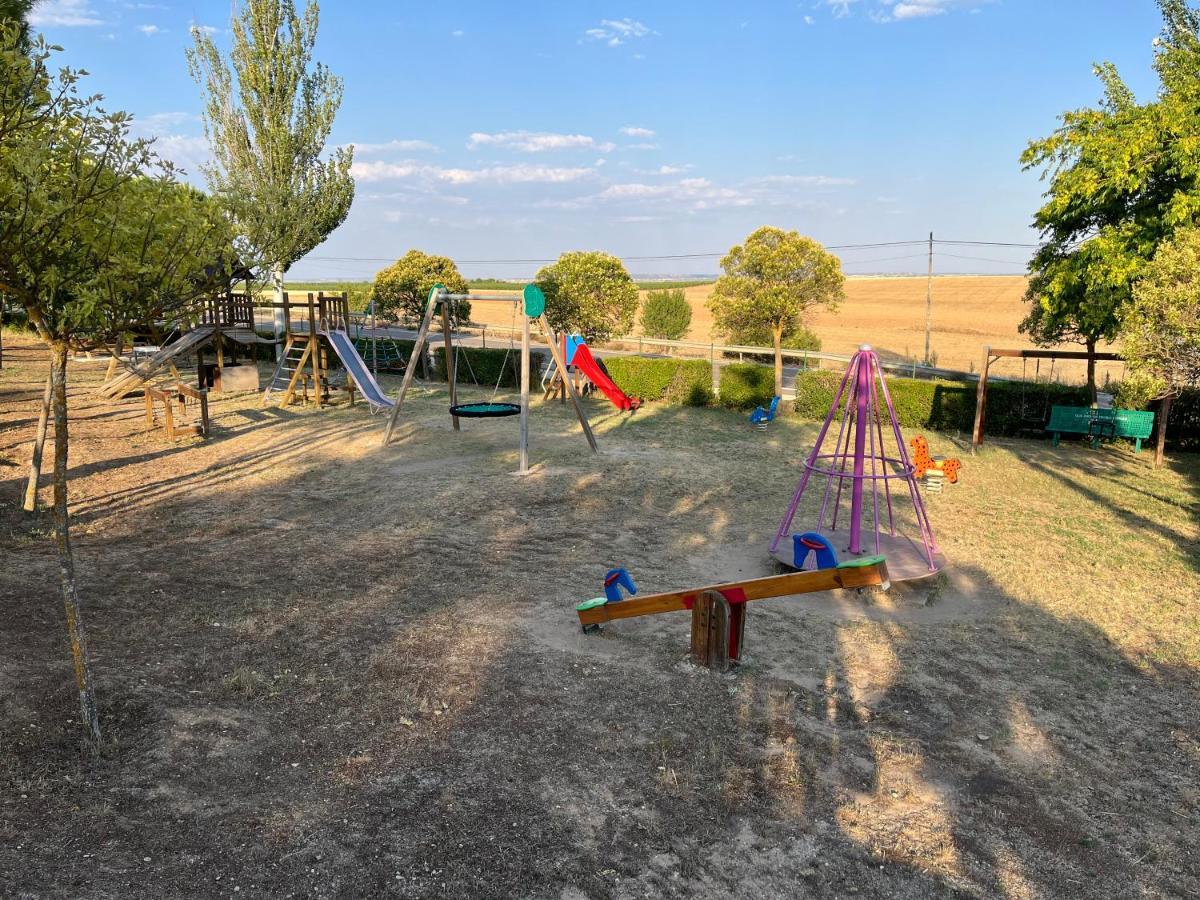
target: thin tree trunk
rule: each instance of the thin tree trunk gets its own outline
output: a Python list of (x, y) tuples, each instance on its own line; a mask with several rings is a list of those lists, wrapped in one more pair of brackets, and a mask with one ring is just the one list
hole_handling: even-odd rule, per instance
[(1172, 402), (1172, 397), (1168, 396), (1162, 398), (1159, 403), (1156, 441), (1153, 464), (1155, 469), (1161, 468), (1164, 462), (1165, 442), (1170, 410)]
[(277, 360), (282, 358), (283, 352), (282, 340), (286, 330), (285, 314), (283, 308), (284, 296), (284, 268), (277, 264), (272, 267), (271, 278), (275, 295), (275, 305), (273, 318), (276, 355)]
[(64, 341), (52, 344), (52, 401), (55, 430), (55, 453), (53, 506), (56, 537), (59, 553), (61, 590), (83, 721), (90, 741), (94, 750), (101, 739), (101, 735), (81, 607), (78, 595), (69, 529), (67, 483), (68, 447), (68, 430), (66, 378), (68, 347)]
[(23, 506), (24, 512), (31, 513), (36, 511), (37, 505), (38, 485), (41, 473), (44, 447), (48, 426), (48, 422), (52, 399), (53, 377), (53, 363), (48, 374), (34, 443), (31, 455), (30, 468)]
[(773, 327), (772, 331), (773, 335), (774, 356), (775, 370), (775, 395), (781, 396), (783, 389), (782, 337), (782, 327)]
[(1096, 343), (1095, 339), (1091, 339), (1086, 342), (1086, 351), (1088, 355), (1087, 362), (1087, 385), (1090, 397), (1090, 402), (1092, 406), (1096, 405), (1098, 401), (1097, 393), (1096, 374), (1096, 361), (1095, 357)]
[(110, 382), (117, 373), (120, 362), (120, 358), (123, 352), (124, 346), (124, 339), (122, 335), (117, 338), (111, 353), (111, 358), (104, 379), (104, 384)]

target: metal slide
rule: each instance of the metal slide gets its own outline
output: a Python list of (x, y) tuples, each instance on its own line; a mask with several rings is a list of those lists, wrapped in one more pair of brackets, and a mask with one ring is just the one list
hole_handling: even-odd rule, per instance
[(372, 409), (392, 409), (396, 403), (388, 397), (374, 378), (356, 349), (350, 336), (344, 330), (329, 330), (324, 333), (350, 376)]

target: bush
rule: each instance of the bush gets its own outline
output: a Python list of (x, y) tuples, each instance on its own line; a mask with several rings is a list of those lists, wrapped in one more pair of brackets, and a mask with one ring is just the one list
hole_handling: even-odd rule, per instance
[(641, 325), (643, 334), (648, 337), (669, 340), (679, 340), (686, 334), (690, 326), (692, 315), (692, 310), (682, 289), (649, 291), (643, 304), (641, 316)]
[(720, 375), (720, 405), (732, 409), (745, 410), (768, 405), (774, 396), (774, 371), (772, 367), (750, 364), (733, 364), (722, 367)]
[[(456, 351), (456, 384), (477, 384), (482, 387), (495, 387), (499, 381), (501, 387), (520, 388), (520, 352), (497, 349), (486, 349), (460, 346)], [(433, 365), (432, 370), (433, 377), (442, 380), (447, 380), (444, 345), (432, 348)], [(534, 352), (530, 357), (531, 384), (536, 382), (536, 377), (542, 364), (542, 354)], [(406, 349), (411, 354), (411, 342)]]
[(648, 359), (636, 357), (607, 357), (605, 364), (613, 381), (627, 394), (648, 401), (664, 401), (678, 405), (705, 406), (712, 402), (711, 364), (705, 361), (672, 359)]
[[(888, 377), (887, 384), (900, 424), (903, 428), (969, 432), (973, 429), (977, 390), (975, 382), (930, 381)], [(1026, 430), (1040, 430), (1048, 420), (1052, 405), (1088, 406), (1086, 388), (1044, 383), (991, 382), (988, 389), (988, 403), (985, 430), (989, 435), (1012, 436)], [(829, 371), (813, 371), (799, 374), (796, 379), (796, 413), (807, 419), (825, 419), (844, 373)]]

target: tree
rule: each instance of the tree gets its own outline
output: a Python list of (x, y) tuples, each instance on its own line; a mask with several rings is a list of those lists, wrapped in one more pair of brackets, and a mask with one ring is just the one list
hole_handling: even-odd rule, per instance
[[(238, 253), (243, 262), (266, 265), (275, 288), (277, 301), (282, 303), (283, 279), (290, 266), (325, 240), (347, 217), (353, 200), (352, 148), (336, 148), (328, 159), (321, 158), (343, 95), (343, 82), (312, 58), (320, 16), (316, 0), (308, 0), (302, 18), (291, 0), (247, 0), (240, 15), (232, 19), (233, 46), (228, 64), (206, 31), (193, 28), (193, 46), (188, 52), (189, 69), (206, 94), (205, 127), (217, 164), (203, 167), (211, 189), (231, 213), (239, 235)], [(282, 309), (276, 309), (276, 335), (283, 333)]]
[(670, 340), (679, 340), (688, 332), (693, 314), (683, 289), (649, 291), (642, 306), (641, 319), (641, 326), (643, 334), (649, 337)]
[(30, 49), (29, 38), (29, 19), (35, 0), (0, 0), (0, 22), (8, 22), (15, 23), (18, 29), (17, 36), (17, 44), (23, 50)]
[[(1027, 296), (1032, 309), (1021, 328), (1040, 344), (1077, 341), (1093, 352), (1098, 342), (1111, 342), (1119, 326), (1122, 309), (1131, 299), (1133, 286), (1159, 245), (1179, 228), (1192, 226), (1200, 215), (1200, 17), (1184, 0), (1158, 0), (1165, 27), (1156, 44), (1154, 67), (1161, 83), (1155, 101), (1140, 105), (1110, 62), (1095, 67), (1105, 93), (1100, 107), (1064, 112), (1060, 127), (1050, 136), (1031, 142), (1020, 159), (1025, 169), (1040, 168), (1049, 183), (1045, 202), (1033, 219), (1044, 240), (1030, 264), (1031, 280)], [(1094, 361), (1089, 361), (1089, 388), (1095, 393)]]
[[(101, 338), (111, 322), (135, 318), (131, 305), (163, 309), (160, 299), (169, 279), (177, 291), (195, 281), (188, 262), (210, 256), (207, 242), (220, 234), (221, 216), (197, 203), (190, 216), (175, 201), (194, 192), (180, 194), (169, 167), (157, 170), (147, 142), (129, 140), (129, 115), (103, 113), (100, 96), (82, 97), (77, 89), (81, 73), (65, 68), (52, 77), (47, 66), (51, 50), (40, 37), (26, 54), (18, 27), (0, 25), (0, 122), (8, 124), (0, 152), (0, 288), (19, 302), (51, 353), (50, 386), (55, 441), (53, 513), (60, 564), (60, 586), (83, 720), (91, 742), (99, 741), (100, 730), (70, 536), (67, 475), (68, 450), (67, 361), (71, 348)], [(118, 288), (124, 278), (135, 278), (144, 290)]]
[(844, 277), (839, 259), (826, 251), (821, 244), (796, 232), (765, 226), (752, 233), (742, 245), (733, 247), (720, 263), (725, 273), (718, 281), (708, 302), (717, 329), (727, 334), (759, 329), (769, 332), (775, 352), (775, 390), (777, 395), (783, 392), (782, 342), (784, 335), (799, 328), (807, 310), (820, 305), (835, 308), (844, 297)]
[[(430, 293), (436, 284), (441, 284), (451, 293), (468, 293), (469, 287), (453, 260), (447, 257), (426, 254), (420, 250), (412, 249), (390, 266), (376, 274), (370, 297), (375, 301), (377, 312), (395, 317), (403, 316), (419, 320), (423, 317)], [(471, 308), (467, 301), (454, 304), (451, 310), (451, 320), (455, 327), (469, 322)]]
[(601, 342), (615, 335), (623, 335), (632, 330), (638, 304), (638, 288), (620, 260), (608, 254), (592, 251), (576, 251), (562, 254), (555, 263), (542, 268), (535, 277), (535, 282), (545, 295), (547, 320), (554, 329), (581, 334), (587, 342)]
[(1171, 400), (1186, 388), (1200, 385), (1200, 229), (1178, 231), (1174, 238), (1161, 246), (1135, 286), (1132, 300), (1121, 311), (1123, 352), (1132, 376), (1149, 384), (1155, 397), (1161, 400), (1155, 466), (1160, 465)]

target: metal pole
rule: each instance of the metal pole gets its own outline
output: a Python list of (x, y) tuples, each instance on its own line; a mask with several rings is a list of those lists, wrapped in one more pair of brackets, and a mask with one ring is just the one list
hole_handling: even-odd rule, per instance
[(520, 360), (521, 369), (520, 378), (521, 394), (520, 417), (520, 475), (528, 474), (528, 428), (529, 394), (530, 346), (530, 324), (529, 317), (522, 312), (522, 342)]
[(848, 550), (851, 554), (862, 553), (861, 540), (862, 510), (863, 504), (863, 484), (865, 477), (865, 447), (869, 426), (872, 369), (871, 362), (874, 355), (869, 346), (864, 345), (861, 349), (860, 360), (857, 374), (856, 393), (857, 408), (855, 426), (855, 442), (850, 527), (850, 542)]
[(933, 294), (932, 283), (933, 269), (934, 235), (930, 231), (928, 249), (927, 305), (926, 310), (924, 364), (928, 366), (932, 365), (931, 358), (931, 335)]

